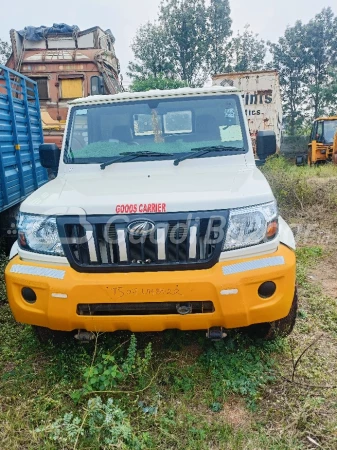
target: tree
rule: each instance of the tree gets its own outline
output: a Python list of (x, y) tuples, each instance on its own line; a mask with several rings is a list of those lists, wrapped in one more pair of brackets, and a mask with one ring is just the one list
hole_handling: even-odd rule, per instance
[(210, 71), (212, 74), (225, 72), (228, 68), (228, 53), (229, 49), (228, 40), (232, 33), (231, 28), (232, 21), (230, 17), (230, 6), (228, 0), (211, 0), (210, 5), (207, 10), (208, 26), (208, 31), (207, 35), (208, 41), (208, 49), (207, 58)]
[(250, 25), (247, 24), (244, 29), (244, 32), (241, 34), (238, 32), (236, 37), (233, 38), (230, 46), (231, 56), (231, 67), (234, 72), (250, 71), (259, 70), (263, 68), (265, 64), (266, 48), (265, 42), (258, 37), (258, 35), (253, 33), (250, 29)]
[(270, 51), (273, 56), (273, 67), (279, 71), (281, 89), (283, 101), (283, 108), (285, 115), (285, 121), (288, 125), (289, 134), (294, 135), (303, 123), (305, 111), (303, 107), (306, 101), (307, 93), (307, 81), (308, 59), (305, 49), (306, 29), (301, 21), (297, 21), (295, 26), (287, 28), (283, 37), (279, 38), (277, 43), (268, 43)]
[(128, 75), (135, 79), (145, 79), (149, 77), (155, 77), (164, 75), (172, 78), (174, 75), (174, 65), (169, 57), (168, 42), (168, 38), (166, 33), (162, 26), (148, 23), (139, 28), (131, 46), (135, 56), (136, 60), (135, 62), (130, 62), (128, 69), (129, 70)]
[(308, 59), (308, 90), (314, 117), (318, 117), (329, 104), (326, 102), (327, 98), (324, 94), (326, 87), (331, 81), (331, 69), (337, 65), (337, 19), (334, 15), (330, 7), (324, 9), (311, 20), (306, 26), (306, 51)]
[(196, 85), (202, 83), (206, 77), (206, 71), (207, 37), (207, 12), (205, 4), (205, 0), (164, 0), (161, 6), (159, 19), (166, 32), (170, 44), (169, 49), (169, 58), (176, 63), (176, 74), (189, 85)]
[(328, 74), (329, 80), (327, 84), (323, 87), (322, 91), (322, 95), (323, 99), (322, 100), (323, 104), (327, 106), (327, 113), (336, 115), (337, 107), (337, 65), (336, 65), (330, 69)]
[(283, 37), (280, 38), (276, 44), (269, 44), (273, 59), (273, 65), (279, 72), (284, 105), (285, 117), (289, 125), (289, 134), (294, 134), (303, 127), (304, 119), (312, 119), (326, 113), (330, 114), (337, 105), (337, 19), (330, 8), (325, 8), (305, 25), (299, 21), (292, 27), (288, 27)]
[(130, 86), (130, 90), (133, 92), (148, 91), (154, 89), (164, 90), (169, 89), (174, 89), (187, 86), (185, 85), (187, 84), (182, 81), (163, 77), (162, 75), (156, 76), (158, 77), (151, 76), (145, 79), (135, 79)]
[(5, 64), (10, 56), (11, 54), (11, 47), (9, 43), (0, 39), (0, 62), (1, 64)]

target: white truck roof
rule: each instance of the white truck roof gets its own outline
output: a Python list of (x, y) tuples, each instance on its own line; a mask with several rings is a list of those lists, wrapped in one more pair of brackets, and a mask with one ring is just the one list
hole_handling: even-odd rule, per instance
[(169, 90), (153, 90), (142, 92), (126, 92), (110, 95), (98, 95), (75, 99), (69, 102), (70, 105), (87, 105), (105, 103), (109, 103), (121, 101), (127, 101), (140, 99), (157, 98), (165, 98), (186, 96), (205, 95), (227, 94), (234, 92), (238, 92), (238, 89), (234, 87), (212, 86), (211, 87), (195, 88), (191, 88), (187, 87)]

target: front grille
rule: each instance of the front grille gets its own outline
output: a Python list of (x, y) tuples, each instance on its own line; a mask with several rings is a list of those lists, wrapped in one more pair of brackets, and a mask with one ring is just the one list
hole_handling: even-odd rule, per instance
[[(84, 218), (73, 216), (58, 217), (57, 221), (60, 235), (65, 254), (74, 270), (84, 272), (143, 271), (174, 270), (205, 268), (210, 267), (216, 263), (219, 258), (225, 233), (226, 224), (228, 215), (227, 211), (168, 214), (153, 214), (145, 216), (133, 215), (126, 220), (125, 216), (89, 216)], [(151, 229), (147, 234), (136, 236), (130, 232), (130, 225), (137, 223), (151, 222)]]
[(110, 316), (133, 315), (168, 315), (166, 314), (174, 315), (181, 314), (179, 315), (192, 314), (208, 314), (214, 312), (214, 307), (212, 301), (194, 301), (187, 303), (165, 302), (126, 303), (112, 303), (90, 304), (77, 304), (77, 314), (87, 316)]

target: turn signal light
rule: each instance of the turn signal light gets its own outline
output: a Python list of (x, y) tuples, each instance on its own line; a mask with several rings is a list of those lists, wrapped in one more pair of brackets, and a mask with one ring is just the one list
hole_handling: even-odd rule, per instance
[(267, 232), (266, 234), (268, 239), (272, 239), (273, 238), (277, 235), (278, 231), (278, 221), (274, 221), (269, 223), (267, 228)]

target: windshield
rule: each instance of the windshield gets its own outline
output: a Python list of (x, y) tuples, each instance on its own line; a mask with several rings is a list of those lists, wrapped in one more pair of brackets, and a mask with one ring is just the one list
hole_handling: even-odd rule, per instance
[(337, 132), (337, 120), (331, 120), (329, 121), (325, 121), (324, 124), (324, 139), (326, 143), (333, 143), (335, 133)]
[[(118, 103), (73, 108), (71, 113), (69, 130), (66, 142), (64, 159), (65, 163), (76, 163), (80, 164), (99, 163), (119, 158), (123, 155), (133, 153), (140, 153), (140, 158), (134, 159), (133, 162), (142, 161), (142, 158), (153, 159), (173, 159), (195, 151), (200, 148), (221, 146), (223, 151), (214, 151), (201, 156), (221, 156), (227, 154), (226, 149), (230, 150), (230, 154), (247, 152), (248, 145), (245, 137), (242, 113), (238, 96), (232, 95), (226, 96), (161, 99), (152, 99), (133, 102)], [(122, 158), (121, 163), (130, 159)]]

